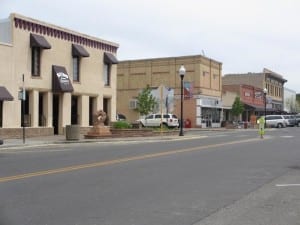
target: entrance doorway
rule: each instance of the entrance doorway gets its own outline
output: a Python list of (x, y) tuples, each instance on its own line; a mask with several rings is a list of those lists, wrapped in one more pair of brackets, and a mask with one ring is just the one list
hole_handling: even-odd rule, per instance
[(104, 123), (105, 125), (109, 125), (108, 124), (111, 118), (109, 117), (110, 113), (110, 107), (111, 109), (110, 104), (110, 99), (108, 98), (104, 98), (103, 101), (103, 111), (106, 112), (107, 118)]
[(89, 97), (89, 126), (92, 126), (94, 123), (93, 118), (94, 120), (93, 115), (95, 110), (95, 106), (96, 98), (94, 97)]
[(202, 111), (202, 126), (203, 128), (216, 127), (220, 127), (220, 122), (221, 110), (218, 108), (204, 108), (203, 106)]
[(0, 127), (2, 127), (3, 123), (2, 125), (3, 113), (3, 103), (4, 102), (0, 101)]
[(74, 96), (74, 94), (71, 99), (71, 124), (73, 125), (78, 124), (78, 116), (79, 118), (78, 113), (78, 96)]
[(53, 96), (53, 119), (52, 123), (53, 122), (54, 133), (56, 136), (59, 132), (59, 95), (55, 94)]
[(39, 95), (39, 122), (38, 120), (39, 126), (46, 126), (46, 119), (44, 115), (44, 93), (40, 92)]

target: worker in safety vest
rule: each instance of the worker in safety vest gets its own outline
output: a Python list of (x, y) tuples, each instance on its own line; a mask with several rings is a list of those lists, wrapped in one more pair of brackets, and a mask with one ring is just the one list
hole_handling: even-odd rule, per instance
[(258, 131), (261, 138), (263, 138), (265, 133), (265, 119), (262, 115), (258, 120), (257, 122), (259, 126), (258, 125), (259, 130), (260, 131)]

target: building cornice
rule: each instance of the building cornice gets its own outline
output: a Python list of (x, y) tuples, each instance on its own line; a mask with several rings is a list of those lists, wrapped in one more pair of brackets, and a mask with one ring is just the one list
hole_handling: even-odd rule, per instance
[(85, 46), (98, 49), (109, 52), (116, 53), (119, 46), (120, 45), (110, 42), (91, 37), (87, 35), (81, 34), (64, 28), (52, 25), (36, 20), (29, 18), (16, 14), (12, 14), (14, 25), (14, 27), (18, 29), (22, 29), (27, 31), (60, 39), (81, 45), (85, 45)]

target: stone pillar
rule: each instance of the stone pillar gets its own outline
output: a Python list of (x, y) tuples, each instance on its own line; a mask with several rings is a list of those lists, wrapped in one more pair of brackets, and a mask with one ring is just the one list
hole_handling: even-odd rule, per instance
[(78, 107), (79, 110), (78, 110), (80, 117), (79, 125), (84, 126), (84, 127), (89, 126), (89, 96), (86, 96), (84, 95), (79, 98)]
[(48, 127), (52, 127), (53, 125), (53, 93), (51, 92), (47, 92), (46, 94), (45, 92), (43, 99), (44, 97), (44, 112), (46, 119), (46, 126)]
[(63, 128), (67, 127), (65, 126), (71, 124), (71, 93), (63, 93), (61, 96), (60, 107), (60, 111), (61, 117), (60, 115), (61, 120), (59, 124), (60, 124), (59, 131), (60, 134), (64, 133), (63, 132)]
[(39, 92), (36, 90), (32, 90), (29, 94), (29, 112), (31, 116), (31, 127), (38, 127), (39, 111)]

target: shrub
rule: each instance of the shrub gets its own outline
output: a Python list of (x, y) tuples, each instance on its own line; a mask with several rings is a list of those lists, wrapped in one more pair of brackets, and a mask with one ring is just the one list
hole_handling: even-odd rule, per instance
[(118, 121), (113, 124), (113, 128), (118, 129), (128, 129), (132, 128), (132, 125), (126, 121)]

